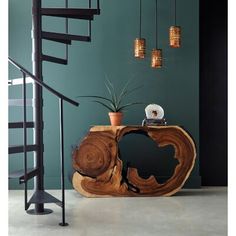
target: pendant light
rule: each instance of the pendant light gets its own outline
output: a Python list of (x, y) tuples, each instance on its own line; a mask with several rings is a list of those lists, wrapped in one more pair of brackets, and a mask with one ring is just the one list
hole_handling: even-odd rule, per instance
[(176, 0), (172, 0), (174, 1), (174, 26), (171, 26), (169, 30), (169, 41), (170, 47), (175, 48), (180, 48), (181, 42), (181, 27), (176, 25)]
[(154, 68), (161, 68), (162, 66), (162, 49), (158, 49), (158, 40), (157, 42), (158, 34), (158, 21), (157, 16), (158, 18), (157, 0), (156, 1), (156, 7), (155, 24), (155, 29), (156, 35), (155, 33), (156, 39), (155, 37), (156, 42), (154, 43), (156, 43), (156, 47), (152, 50), (151, 59), (151, 67)]
[(139, 5), (140, 10), (139, 15), (139, 38), (136, 38), (134, 41), (134, 54), (135, 58), (143, 59), (145, 57), (146, 41), (145, 39), (141, 37), (142, 18), (142, 0), (140, 0)]

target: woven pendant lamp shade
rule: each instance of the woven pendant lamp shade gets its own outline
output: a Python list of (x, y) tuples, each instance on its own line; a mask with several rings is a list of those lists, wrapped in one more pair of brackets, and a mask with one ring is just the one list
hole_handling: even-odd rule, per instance
[(169, 30), (169, 41), (170, 47), (175, 48), (179, 48), (181, 45), (181, 27), (179, 26), (171, 26)]
[(142, 35), (142, 0), (139, 0), (139, 37), (134, 40), (134, 57), (140, 59), (144, 59), (145, 57), (146, 46), (146, 42), (145, 38), (144, 38), (140, 35)]
[(169, 29), (169, 44), (171, 48), (180, 48), (181, 44), (181, 27), (179, 26), (177, 26), (177, 0), (173, 0), (173, 12), (174, 20), (173, 24), (174, 23)]
[(143, 38), (136, 38), (134, 41), (134, 54), (135, 58), (139, 58), (141, 59), (145, 58), (146, 41), (144, 38)]
[(162, 50), (160, 49), (154, 49), (152, 50), (151, 61), (151, 67), (154, 68), (162, 68)]
[(155, 0), (156, 5), (155, 8), (155, 40), (156, 44), (154, 49), (152, 50), (151, 57), (151, 67), (154, 68), (162, 68), (162, 49), (158, 49), (158, 7), (157, 0)]

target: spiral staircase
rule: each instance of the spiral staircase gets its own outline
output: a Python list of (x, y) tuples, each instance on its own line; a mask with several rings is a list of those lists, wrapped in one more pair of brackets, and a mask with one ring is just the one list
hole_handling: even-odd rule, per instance
[[(23, 153), (23, 166), (19, 170), (9, 173), (9, 179), (18, 179), (20, 184), (24, 184), (24, 198), (25, 210), (30, 214), (42, 215), (51, 213), (52, 210), (44, 208), (44, 204), (49, 203), (54, 203), (62, 208), (62, 219), (59, 225), (64, 226), (68, 225), (65, 220), (65, 202), (64, 169), (64, 138), (63, 115), (63, 104), (66, 102), (74, 106), (78, 106), (78, 103), (65, 96), (43, 82), (43, 61), (66, 65), (68, 64), (68, 45), (71, 45), (73, 41), (91, 42), (91, 24), (95, 16), (100, 14), (100, 7), (99, 0), (88, 0), (87, 8), (68, 8), (68, 0), (65, 0), (65, 8), (42, 8), (42, 0), (32, 0), (32, 53), (33, 73), (30, 72), (14, 60), (9, 57), (9, 63), (18, 69), (22, 73), (22, 78), (8, 80), (8, 86), (22, 86), (22, 98), (18, 99), (9, 99), (9, 106), (18, 107), (22, 107), (23, 115), (22, 121), (9, 123), (9, 129), (23, 129), (23, 145), (9, 146), (9, 155), (19, 153)], [(60, 200), (44, 190), (44, 160), (43, 155), (44, 151), (43, 136), (43, 89), (47, 90), (58, 98), (59, 104), (60, 138), (60, 153), (61, 175), (61, 186), (62, 196)], [(42, 54), (42, 46), (44, 39), (58, 43), (64, 44), (66, 48), (66, 58), (59, 58), (49, 55)], [(56, 17), (65, 19), (65, 33), (49, 32), (42, 29), (42, 17)], [(68, 33), (68, 23), (69, 19), (83, 20), (88, 22), (88, 35), (74, 35)], [(28, 199), (28, 181), (34, 178), (34, 191), (31, 197)], [(33, 128), (34, 143), (28, 145), (27, 130)], [(26, 84), (32, 83), (33, 94), (33, 98), (28, 98), (26, 92)], [(28, 159), (27, 155), (30, 151), (34, 153), (34, 163), (33, 167), (28, 167)], [(28, 121), (27, 116), (27, 106), (33, 107), (33, 120)], [(29, 207), (34, 203), (34, 208), (29, 210)]]

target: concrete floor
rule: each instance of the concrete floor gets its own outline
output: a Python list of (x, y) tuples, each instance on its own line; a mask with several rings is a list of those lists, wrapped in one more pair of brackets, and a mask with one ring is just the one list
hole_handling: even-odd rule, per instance
[[(66, 227), (57, 226), (60, 220), (61, 212), (59, 207), (53, 204), (49, 204), (45, 206), (55, 211), (51, 214), (42, 216), (34, 216), (26, 214), (23, 209), (23, 191), (17, 190), (13, 190), (9, 191), (9, 235), (16, 236), (60, 236), (64, 235), (73, 236), (141, 236), (152, 236), (156, 235), (165, 236), (227, 236), (227, 188), (219, 187), (212, 187), (192, 190), (184, 189), (174, 196), (170, 197), (124, 198), (83, 198), (78, 193), (73, 190), (66, 191), (66, 220), (70, 225)], [(53, 194), (59, 197), (61, 192), (53, 190), (48, 192)]]

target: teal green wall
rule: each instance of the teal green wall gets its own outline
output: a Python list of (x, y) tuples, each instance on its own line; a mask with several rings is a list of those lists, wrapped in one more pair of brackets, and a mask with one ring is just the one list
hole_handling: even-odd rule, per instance
[[(198, 0), (178, 0), (177, 22), (182, 28), (182, 47), (178, 49), (171, 49), (168, 45), (168, 28), (173, 22), (173, 16), (171, 16), (171, 0), (159, 0), (159, 47), (163, 49), (164, 65), (162, 69), (150, 69), (150, 53), (155, 44), (154, 32), (155, 0), (149, 0), (143, 1), (143, 35), (147, 41), (147, 56), (145, 60), (135, 60), (133, 56), (133, 41), (138, 35), (138, 0), (101, 0), (101, 16), (96, 16), (92, 26), (92, 43), (74, 42), (69, 48), (69, 65), (65, 66), (48, 63), (44, 63), (44, 81), (57, 90), (74, 99), (79, 95), (90, 94), (105, 94), (104, 83), (106, 73), (112, 82), (119, 88), (130, 78), (134, 78), (132, 86), (143, 85), (143, 88), (129, 97), (130, 101), (142, 101), (145, 105), (133, 107), (125, 115), (123, 124), (140, 124), (144, 116), (144, 107), (150, 103), (158, 103), (165, 109), (165, 116), (169, 124), (182, 125), (190, 132), (198, 147), (199, 139), (199, 51)], [(65, 142), (66, 172), (70, 171), (72, 147), (79, 143), (92, 125), (101, 125), (108, 124), (108, 117), (105, 109), (93, 103), (81, 99), (79, 109), (65, 104)], [(25, 67), (32, 71), (31, 60), (31, 8), (30, 1), (26, 0), (21, 1), (11, 0), (9, 4), (9, 55)], [(44, 96), (44, 115), (45, 127), (44, 131), (45, 165), (45, 188), (58, 188), (60, 183), (59, 164), (59, 137), (58, 106), (57, 99), (45, 91)], [(54, 31), (63, 32), (64, 20), (54, 18), (43, 22), (44, 29)], [(60, 44), (44, 42), (44, 52), (56, 56), (64, 56), (64, 48)], [(188, 184), (191, 187), (198, 187), (200, 183), (198, 158)], [(86, 29), (84, 22), (78, 22), (74, 20), (70, 23), (70, 33), (84, 33)], [(22, 156), (15, 155), (10, 158), (9, 169), (17, 169), (22, 162)], [(9, 143), (18, 144), (22, 134), (10, 130)], [(52, 6), (62, 7), (64, 1), (54, 0), (43, 0), (44, 6)], [(8, 117), (11, 121), (19, 119), (20, 110), (10, 108)], [(10, 88), (9, 95), (16, 98), (20, 93), (20, 88)], [(74, 7), (84, 4), (88, 1), (71, 1), (69, 6)], [(10, 67), (10, 78), (19, 75), (16, 70)], [(9, 182), (11, 188), (19, 188), (17, 181), (13, 180)], [(167, 163), (163, 168), (168, 174), (170, 167)], [(66, 179), (66, 187), (71, 187), (70, 182)], [(31, 153), (29, 159), (32, 164)], [(135, 154), (132, 158), (136, 158)]]

